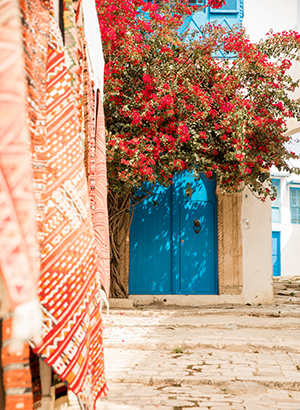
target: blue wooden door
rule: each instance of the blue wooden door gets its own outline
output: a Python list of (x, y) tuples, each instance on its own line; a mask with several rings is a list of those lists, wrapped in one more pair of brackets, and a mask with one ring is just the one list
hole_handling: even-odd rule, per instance
[[(130, 251), (129, 294), (217, 294), (217, 241), (215, 181), (210, 181), (204, 177), (199, 181), (195, 181), (190, 173), (184, 173), (174, 178), (173, 186), (167, 189), (156, 185), (153, 195), (142, 203), (136, 206), (130, 232)], [(156, 207), (153, 203), (157, 203)]]
[(272, 249), (273, 269), (273, 276), (281, 276), (281, 257), (280, 238), (280, 232), (272, 232)]

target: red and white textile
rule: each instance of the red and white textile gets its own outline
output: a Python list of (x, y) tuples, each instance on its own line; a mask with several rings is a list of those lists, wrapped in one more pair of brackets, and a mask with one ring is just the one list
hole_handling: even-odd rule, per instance
[(32, 325), (37, 326), (32, 315), (39, 307), (36, 300), (38, 273), (38, 257), (36, 243), (36, 231), (35, 202), (33, 192), (29, 138), (26, 120), (25, 74), (24, 69), (21, 30), (18, 3), (13, 0), (0, 0), (0, 270), (8, 298), (5, 306), (5, 296), (0, 297), (2, 314), (8, 310), (26, 303), (27, 309), (20, 310), (18, 315), (26, 321), (19, 329), (23, 339), (33, 336)]
[[(24, 38), (28, 84), (29, 104), (28, 108), (31, 134), (35, 190), (40, 212), (38, 232), (39, 232), (41, 255), (41, 268), (39, 291), (44, 317), (42, 344), (34, 350), (60, 377), (79, 398), (86, 409), (92, 409), (95, 405), (97, 398), (106, 394), (102, 337), (102, 322), (100, 310), (100, 284), (97, 272), (99, 264), (91, 215), (81, 136), (80, 114), (77, 110), (82, 110), (80, 99), (75, 101), (74, 90), (80, 88), (81, 75), (71, 77), (60, 30), (53, 16), (53, 12), (47, 0), (21, 0), (22, 5)], [(73, 30), (75, 19), (65, 20), (65, 26), (69, 33)], [(72, 58), (76, 58), (76, 43), (72, 49)], [(39, 132), (38, 124), (43, 124), (43, 129)], [(65, 7), (71, 3), (66, 0)]]
[(84, 21), (84, 27), (86, 39), (86, 51), (88, 64), (89, 80), (88, 104), (89, 118), (88, 142), (89, 146), (89, 171), (88, 169), (91, 201), (92, 217), (96, 240), (97, 251), (100, 259), (98, 269), (101, 284), (105, 290), (107, 298), (109, 297), (110, 279), (110, 261), (109, 238), (108, 216), (107, 203), (107, 180), (106, 157), (106, 143), (103, 104), (103, 88), (104, 66), (101, 37), (98, 18), (94, 1), (82, 0), (82, 4)]

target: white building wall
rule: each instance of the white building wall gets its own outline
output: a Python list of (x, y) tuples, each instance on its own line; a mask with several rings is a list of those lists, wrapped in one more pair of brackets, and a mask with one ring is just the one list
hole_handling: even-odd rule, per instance
[[(274, 32), (280, 32), (286, 30), (293, 30), (300, 31), (300, 0), (258, 0), (245, 0), (245, 9), (244, 26), (252, 41), (256, 42), (265, 37), (265, 35), (271, 27)], [(295, 175), (284, 175), (274, 168), (271, 173), (273, 177), (281, 180), (281, 223), (272, 223), (272, 231), (281, 231), (281, 275), (291, 275), (300, 274), (300, 254), (299, 250), (300, 240), (300, 225), (291, 223), (290, 208), (290, 188), (291, 186), (288, 182), (299, 180), (300, 183), (300, 177)], [(259, 212), (264, 213), (266, 219), (268, 217), (265, 211), (255, 200), (250, 208), (245, 204), (244, 212), (247, 214), (249, 219)], [(288, 120), (288, 135), (292, 135), (300, 131), (300, 124), (294, 119)], [(246, 251), (245, 258), (245, 264), (247, 265), (247, 254), (251, 248), (251, 243), (247, 243), (253, 239), (250, 234), (250, 228), (248, 233), (244, 235), (244, 247)], [(300, 63), (294, 63), (289, 73), (295, 78), (300, 78)], [(261, 215), (254, 220), (256, 221), (260, 220), (263, 225), (262, 234), (268, 235), (268, 241), (271, 237), (267, 233), (267, 228), (262, 220)], [(291, 97), (296, 99), (300, 97), (300, 88)], [(291, 150), (300, 152), (300, 148), (296, 145), (291, 146)], [(267, 245), (261, 238), (258, 242), (267, 249)], [(246, 272), (247, 266), (245, 268), (245, 281), (249, 280)], [(296, 187), (300, 187), (300, 185), (293, 185)], [(258, 225), (256, 229), (260, 229)], [(268, 280), (264, 276), (264, 280)], [(256, 271), (254, 268), (254, 275)]]
[[(300, 188), (300, 176), (295, 174), (289, 175), (281, 173), (274, 168), (272, 171), (272, 176), (280, 181), (281, 185), (280, 189), (281, 193), (280, 198), (281, 210), (280, 208), (281, 219), (281, 223), (272, 223), (272, 231), (276, 232), (280, 232), (281, 248), (281, 275), (283, 276), (300, 275), (300, 254), (299, 250), (300, 240), (300, 224), (291, 223), (290, 200), (290, 188)], [(300, 160), (294, 164), (300, 166)]]
[(274, 32), (279, 32), (290, 29), (295, 30), (297, 29), (297, 0), (244, 0), (244, 15), (243, 24), (252, 42), (256, 42), (263, 38), (270, 28), (272, 28)]
[(271, 303), (273, 299), (272, 274), (272, 247), (271, 224), (271, 208), (269, 199), (264, 203), (258, 199), (246, 188), (243, 193), (242, 206), (242, 224), (243, 246), (243, 296), (246, 303)]

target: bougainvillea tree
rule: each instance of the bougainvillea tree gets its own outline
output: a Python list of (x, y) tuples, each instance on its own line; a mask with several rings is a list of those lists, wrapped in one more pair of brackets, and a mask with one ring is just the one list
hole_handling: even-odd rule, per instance
[[(154, 183), (170, 186), (174, 174), (186, 170), (193, 172), (196, 178), (203, 172), (209, 178), (214, 177), (225, 192), (234, 192), (246, 185), (263, 200), (268, 196), (274, 197), (269, 169), (274, 165), (279, 169), (298, 171), (292, 169), (288, 160), (296, 156), (284, 147), (289, 138), (285, 136), (287, 118), (294, 117), (300, 119), (300, 103), (290, 97), (298, 84), (288, 73), (293, 58), (297, 59), (300, 48), (300, 35), (293, 31), (276, 34), (270, 32), (265, 40), (255, 44), (250, 42), (244, 30), (239, 27), (230, 29), (209, 24), (201, 30), (201, 36), (184, 29), (185, 19), (194, 12), (187, 0), (163, 0), (147, 3), (142, 0), (96, 0), (106, 62), (105, 73), (105, 95), (104, 104), (107, 132), (107, 151), (112, 255), (112, 296), (122, 296), (125, 292), (118, 280), (118, 252), (120, 241), (118, 233), (126, 215), (123, 210), (127, 208), (129, 199), (136, 200), (133, 193), (147, 181), (150, 190)], [(209, 0), (208, 5), (218, 7), (224, 5), (224, 0)], [(232, 58), (219, 58), (220, 49), (222, 54)]]

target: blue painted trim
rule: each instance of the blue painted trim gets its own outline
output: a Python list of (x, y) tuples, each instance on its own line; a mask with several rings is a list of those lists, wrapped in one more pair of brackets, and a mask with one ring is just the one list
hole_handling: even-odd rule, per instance
[(291, 184), (296, 185), (300, 185), (300, 181), (297, 181), (293, 180), (286, 183), (287, 187), (289, 185), (293, 185)]
[(215, 251), (215, 270), (216, 274), (214, 275), (215, 281), (215, 286), (214, 291), (215, 289), (215, 294), (218, 295), (219, 293), (219, 287), (218, 276), (219, 278), (218, 272), (219, 274), (218, 265), (218, 220), (217, 215), (218, 201), (216, 201), (214, 209), (215, 230), (215, 239), (214, 243)]
[(241, 24), (244, 16), (244, 0), (240, 0), (240, 22)]
[(271, 178), (274, 179), (285, 178), (290, 176), (290, 174), (288, 173), (283, 173), (275, 174), (271, 173)]
[[(281, 233), (280, 231), (276, 231), (272, 230), (272, 241), (273, 239), (273, 233), (276, 233), (278, 238), (277, 245), (277, 256), (279, 259), (279, 265), (278, 274), (274, 275), (274, 270), (273, 272), (273, 276), (277, 277), (281, 276)], [(273, 258), (273, 248), (272, 250), (272, 260)], [(272, 268), (273, 270), (273, 265)]]
[(172, 291), (174, 289), (175, 279), (174, 270), (176, 265), (175, 258), (175, 248), (174, 227), (174, 198), (173, 185), (170, 189), (170, 227), (171, 231), (170, 236), (171, 240), (170, 249), (170, 285)]
[[(272, 181), (274, 185), (277, 189), (277, 196), (276, 200), (278, 200), (277, 203), (272, 202), (272, 206), (271, 204), (272, 210), (272, 223), (281, 223), (281, 179), (280, 179), (273, 178)], [(277, 219), (273, 219), (273, 209), (274, 211), (278, 210), (279, 214), (279, 218)], [(277, 184), (278, 182), (278, 187), (274, 184), (275, 180)]]
[(294, 187), (290, 186), (289, 193), (289, 198), (290, 216), (290, 223), (294, 225), (299, 225), (300, 223), (300, 222), (293, 222), (292, 219), (292, 208), (298, 208), (299, 211), (300, 206), (296, 205), (297, 206), (292, 206), (291, 201), (292, 197), (291, 194), (291, 190), (293, 190), (297, 191), (297, 200), (299, 196), (300, 198), (300, 188), (298, 187)]
[(220, 15), (229, 14), (237, 14), (239, 13), (239, 9), (237, 7), (236, 9), (226, 10), (227, 11), (222, 11), (222, 9), (213, 9), (209, 12), (212, 14), (222, 14)]
[[(211, 8), (209, 6), (207, 9), (207, 13), (208, 21), (210, 21)], [(206, 0), (205, 3), (206, 5)]]

